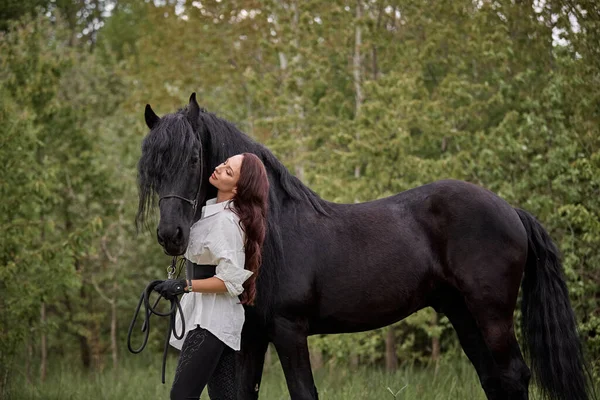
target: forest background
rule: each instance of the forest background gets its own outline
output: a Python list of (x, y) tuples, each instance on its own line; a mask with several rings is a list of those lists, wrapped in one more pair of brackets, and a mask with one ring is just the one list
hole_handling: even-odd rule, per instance
[[(25, 398), (25, 387), (48, 393), (43, 384), (58, 366), (83, 370), (88, 381), (105, 373), (141, 368), (124, 344), (128, 325), (140, 292), (149, 280), (162, 278), (169, 260), (157, 244), (152, 228), (136, 234), (134, 219), (137, 208), (136, 165), (147, 129), (142, 116), (147, 102), (161, 115), (183, 107), (194, 90), (202, 106), (231, 122), (269, 148), (297, 176), (323, 198), (338, 202), (360, 202), (376, 199), (442, 178), (463, 179), (489, 188), (515, 206), (526, 208), (540, 219), (560, 247), (573, 306), (594, 373), (600, 366), (600, 3), (590, 0), (466, 0), (444, 1), (410, 0), (233, 0), (172, 1), (98, 0), (3, 0), (0, 13), (0, 397)], [(416, 369), (435, 375), (440, 365), (466, 359), (447, 319), (428, 308), (388, 328), (363, 333), (312, 337), (310, 341), (314, 369), (342, 371)], [(159, 384), (158, 373), (163, 330), (155, 323), (147, 359), (154, 371), (145, 384)], [(268, 352), (267, 371), (277, 362), (274, 351)]]

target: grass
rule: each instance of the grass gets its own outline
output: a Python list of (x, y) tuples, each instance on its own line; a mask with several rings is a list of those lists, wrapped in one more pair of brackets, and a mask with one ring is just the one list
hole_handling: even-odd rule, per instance
[[(430, 368), (404, 367), (393, 373), (373, 368), (359, 368), (353, 371), (342, 367), (325, 367), (315, 372), (314, 376), (321, 400), (419, 399), (426, 400), (467, 399), (485, 399), (484, 395), (472, 366), (466, 361), (456, 361), (441, 364), (437, 374)], [(134, 356), (126, 353), (119, 371), (106, 370), (100, 373), (88, 373), (81, 371), (78, 363), (55, 362), (49, 370), (46, 382), (42, 384), (28, 384), (22, 374), (16, 373), (9, 388), (7, 400), (124, 400), (137, 400), (168, 399), (170, 386), (176, 362), (175, 358), (169, 358), (167, 365), (167, 382), (164, 386), (160, 382), (160, 358), (159, 354)], [(289, 396), (282, 371), (278, 362), (266, 368), (260, 392), (260, 398), (267, 400), (288, 400)], [(202, 399), (208, 399), (208, 394), (203, 394)]]

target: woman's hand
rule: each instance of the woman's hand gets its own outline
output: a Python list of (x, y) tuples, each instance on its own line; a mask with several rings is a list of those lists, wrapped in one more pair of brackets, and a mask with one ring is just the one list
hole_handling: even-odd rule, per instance
[(159, 284), (154, 287), (154, 291), (160, 293), (164, 298), (168, 300), (186, 292), (187, 283), (185, 279), (168, 279)]

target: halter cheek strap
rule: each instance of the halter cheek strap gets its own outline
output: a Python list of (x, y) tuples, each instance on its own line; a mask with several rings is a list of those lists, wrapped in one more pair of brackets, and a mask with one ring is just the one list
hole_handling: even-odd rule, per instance
[(182, 197), (181, 196), (172, 194), (164, 196), (159, 199), (159, 205), (162, 200), (168, 198), (176, 198), (188, 203), (192, 206), (193, 211), (195, 212), (197, 207), (198, 201), (197, 199), (201, 185), (199, 185), (199, 187), (198, 191), (194, 200), (192, 200)]

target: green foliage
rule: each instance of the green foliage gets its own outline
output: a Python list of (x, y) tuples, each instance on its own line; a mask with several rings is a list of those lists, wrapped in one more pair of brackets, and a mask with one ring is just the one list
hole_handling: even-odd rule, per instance
[[(10, 360), (26, 339), (31, 345), (33, 337), (61, 332), (73, 334), (86, 347), (96, 333), (94, 328), (105, 315), (102, 311), (94, 310), (94, 302), (87, 293), (92, 289), (94, 262), (98, 255), (98, 248), (107, 243), (105, 221), (122, 219), (124, 212), (116, 204), (124, 183), (116, 179), (118, 172), (113, 165), (106, 162), (111, 151), (107, 138), (101, 138), (102, 126), (116, 109), (122, 86), (107, 69), (111, 67), (99, 64), (90, 52), (72, 46), (70, 32), (59, 23), (53, 24), (43, 17), (24, 21), (14, 26), (0, 44), (0, 50), (3, 55), (0, 70), (2, 78), (2, 112), (6, 124), (2, 124), (2, 159), (5, 166), (2, 189), (3, 200), (2, 283), (0, 299), (3, 320), (0, 331), (3, 338), (0, 352), (3, 360)], [(11, 363), (2, 361), (0, 371), (4, 377)], [(47, 316), (40, 318), (41, 308), (48, 309)], [(58, 348), (64, 348), (69, 342), (59, 343)]]
[[(465, 179), (491, 189), (511, 203), (537, 215), (561, 249), (572, 302), (594, 367), (600, 369), (600, 286), (600, 202), (600, 102), (599, 9), (596, 1), (546, 2), (528, 6), (513, 1), (477, 2), (462, 0), (453, 2), (375, 1), (262, 1), (144, 2), (121, 0), (114, 2), (9, 2), (0, 15), (0, 158), (2, 162), (0, 256), (0, 394), (14, 356), (33, 349), (32, 364), (38, 361), (42, 334), (47, 335), (49, 351), (101, 371), (111, 356), (121, 360), (126, 329), (136, 298), (147, 280), (162, 276), (167, 260), (149, 231), (136, 236), (132, 223), (136, 208), (136, 164), (145, 127), (141, 113), (148, 102), (162, 115), (183, 106), (191, 91), (197, 91), (202, 106), (235, 123), (259, 141), (269, 146), (291, 171), (327, 200), (350, 203), (380, 198), (442, 178)], [(402, 365), (425, 365), (430, 361), (434, 339), (440, 342), (442, 363), (461, 354), (450, 323), (427, 309), (393, 325), (397, 357)], [(386, 328), (355, 334), (311, 337), (310, 347), (323, 355), (324, 364), (338, 367), (358, 360), (362, 366), (382, 366), (386, 357)], [(423, 398), (410, 381), (382, 382), (380, 396), (392, 398), (406, 383), (410, 384), (396, 398)], [(350, 398), (366, 385), (357, 380), (357, 386), (335, 389)], [(47, 319), (39, 318), (42, 305), (46, 307)], [(158, 332), (150, 347), (160, 347)], [(437, 392), (429, 398), (449, 398)], [(111, 322), (118, 328), (111, 337)]]
[(35, 141), (34, 129), (27, 121), (26, 113), (17, 108), (6, 90), (0, 90), (0, 116), (3, 122), (0, 126), (0, 156), (3, 161), (2, 174), (2, 183), (0, 187), (0, 194), (3, 199), (0, 205), (0, 222), (3, 228), (0, 234), (0, 253), (2, 268), (0, 268), (0, 332), (0, 365), (9, 365), (16, 350), (16, 345), (22, 341), (28, 330), (11, 326), (32, 318), (30, 304), (24, 304), (18, 300), (27, 283), (20, 285), (14, 285), (18, 280), (22, 267), (19, 261), (25, 259), (27, 253), (22, 244), (39, 235), (40, 227), (29, 223), (30, 207), (24, 206), (23, 200), (36, 190), (35, 173), (28, 168), (33, 161), (32, 153), (23, 151)]
[(40, 7), (47, 4), (49, 0), (4, 0), (0, 11), (0, 31), (4, 31), (7, 30), (11, 22), (18, 19), (27, 14), (32, 14), (36, 12), (36, 7)]

